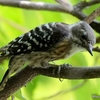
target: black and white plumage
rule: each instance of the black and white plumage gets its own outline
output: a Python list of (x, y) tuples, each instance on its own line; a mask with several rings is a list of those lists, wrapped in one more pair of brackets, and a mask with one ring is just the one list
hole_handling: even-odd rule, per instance
[(65, 28), (63, 24), (59, 23), (53, 23), (55, 22), (51, 23), (45, 24), (35, 28), (36, 29), (33, 29), (17, 38), (9, 43), (9, 44), (1, 49), (1, 50), (5, 50), (4, 51), (1, 55), (5, 56), (12, 55), (16, 55), (24, 53), (27, 53), (32, 51), (36, 52), (34, 51), (46, 51), (61, 40), (63, 38), (69, 34), (66, 34), (66, 31), (65, 33), (61, 32), (64, 31), (64, 27)]
[(74, 54), (80, 51), (87, 50), (92, 56), (92, 48), (95, 43), (96, 39), (94, 33), (92, 29), (86, 22), (82, 21), (77, 23), (69, 25), (64, 23), (59, 22), (55, 22), (44, 24), (40, 26), (35, 28), (24, 34), (12, 41), (7, 45), (3, 47), (0, 49), (1, 53), (0, 58), (1, 60), (7, 58), (5, 57), (9, 57), (10, 59), (9, 63), (9, 67), (1, 83), (0, 90), (2, 90), (5, 85), (5, 84), (9, 77), (12, 73), (17, 71), (27, 62), (28, 65), (34, 67), (47, 67), (48, 63), (51, 61), (69, 57)]

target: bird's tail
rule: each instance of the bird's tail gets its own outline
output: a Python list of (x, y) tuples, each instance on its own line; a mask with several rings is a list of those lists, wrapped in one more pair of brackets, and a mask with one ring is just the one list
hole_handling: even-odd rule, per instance
[(6, 50), (7, 52), (7, 47), (5, 46), (6, 47), (1, 47), (0, 50), (0, 63), (2, 63), (8, 56)]
[[(1, 47), (0, 50), (0, 64), (7, 58), (9, 54), (7, 54), (7, 47), (5, 46), (6, 47)], [(5, 86), (9, 76), (9, 69), (8, 69), (5, 74), (1, 82), (0, 83), (0, 91), (3, 90), (3, 89)]]
[(3, 90), (5, 86), (7, 81), (8, 81), (9, 75), (10, 74), (9, 69), (8, 69), (3, 77), (2, 81), (0, 83), (0, 91), (2, 91)]

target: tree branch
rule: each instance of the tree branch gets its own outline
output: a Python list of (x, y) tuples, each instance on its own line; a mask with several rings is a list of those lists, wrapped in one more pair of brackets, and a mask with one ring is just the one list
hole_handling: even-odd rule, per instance
[(98, 52), (100, 53), (100, 49), (97, 45), (97, 47), (95, 47), (94, 46), (93, 51)]
[(93, 13), (92, 13), (87, 17), (83, 20), (90, 24), (96, 17), (100, 16), (100, 6), (99, 8), (93, 11)]
[(67, 1), (63, 0), (54, 0), (57, 2), (61, 5), (64, 6), (62, 7), (66, 9), (64, 10), (69, 9), (70, 9), (71, 12), (73, 9), (73, 8), (72, 4)]
[(96, 43), (100, 43), (100, 36), (96, 38)]
[[(92, 5), (99, 4), (100, 2), (100, 0), (92, 0), (88, 2), (82, 1), (79, 3), (73, 6), (67, 7), (57, 4), (50, 4), (42, 2), (38, 2), (24, 1), (20, 0), (22, 1), (16, 0), (17, 1), (13, 0), (14, 1), (10, 0), (0, 0), (0, 5), (14, 7), (26, 9), (35, 10), (42, 10), (53, 11), (65, 13), (68, 13), (80, 19), (81, 20), (85, 19), (87, 16), (88, 15), (86, 15), (81, 11), (82, 9)], [(94, 21), (89, 25), (91, 25), (93, 29), (99, 33), (100, 33), (100, 29), (99, 26), (100, 28), (100, 23), (96, 21)], [(63, 1), (65, 0), (61, 0)]]
[(88, 2), (84, 0), (85, 1), (82, 1), (75, 5), (81, 10), (82, 10), (87, 7), (100, 3), (100, 0), (91, 0)]
[[(64, 9), (63, 6), (56, 4), (49, 4), (51, 3), (47, 4), (49, 3), (39, 2), (34, 2), (22, 0), (18, 1), (20, 0), (12, 0), (14, 1), (10, 0), (0, 0), (0, 5), (5, 6), (15, 7), (20, 8), (26, 9), (37, 10), (45, 10), (54, 11), (67, 12), (72, 13), (70, 12), (75, 9), (70, 8), (72, 9), (67, 8), (69, 9)], [(100, 3), (100, 0), (90, 0), (92, 1), (88, 2), (83, 1), (79, 3), (76, 5), (75, 4), (76, 8), (81, 9), (80, 6), (81, 8), (83, 4), (85, 7), (86, 7)], [(60, 1), (62, 0), (58, 0)]]
[[(69, 67), (69, 65), (62, 65), (62, 67), (55, 65), (51, 65), (51, 67), (47, 68), (33, 68), (32, 70), (32, 68), (28, 66), (15, 75), (10, 78), (7, 83), (4, 89), (5, 90), (0, 91), (0, 100), (6, 100), (7, 96), (8, 97), (19, 89), (23, 86), (28, 82), (38, 75), (43, 75), (56, 78), (59, 78), (59, 74), (60, 74), (60, 78), (67, 79), (87, 79), (96, 78), (100, 78), (100, 66), (96, 67)], [(58, 75), (58, 71), (60, 67), (61, 68), (60, 72)]]
[(26, 9), (35, 10), (45, 10), (52, 11), (56, 11), (61, 12), (59, 11), (66, 13), (72, 12), (69, 10), (71, 9), (64, 9), (61, 5), (55, 4), (51, 4), (42, 2), (38, 2), (24, 1), (19, 1), (15, 0), (17, 1), (13, 0), (15, 1), (9, 0), (0, 0), (0, 5), (14, 7)]

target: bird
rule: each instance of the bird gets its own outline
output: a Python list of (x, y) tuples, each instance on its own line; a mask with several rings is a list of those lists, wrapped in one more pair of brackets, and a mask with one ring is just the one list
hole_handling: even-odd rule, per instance
[(73, 24), (69, 24), (61, 22), (52, 22), (46, 23), (36, 27), (16, 38), (10, 42), (6, 45), (0, 48), (0, 61), (1, 63), (4, 59), (8, 58), (9, 60), (8, 68), (4, 75), (2, 80), (0, 84), (0, 91), (3, 90), (6, 84), (6, 83), (10, 77), (11, 74), (16, 73), (20, 70), (21, 70), (23, 65), (27, 64), (27, 65), (32, 67), (33, 68), (37, 67), (48, 68), (49, 62), (55, 61), (56, 60), (68, 58), (77, 53), (77, 52), (86, 51), (88, 51), (93, 57), (92, 49), (96, 41), (96, 38), (93, 30), (89, 24), (84, 21), (80, 21)]

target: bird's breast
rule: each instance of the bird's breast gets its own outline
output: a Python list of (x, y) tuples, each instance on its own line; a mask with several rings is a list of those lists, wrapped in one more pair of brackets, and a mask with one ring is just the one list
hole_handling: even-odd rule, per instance
[(69, 41), (65, 40), (59, 43), (54, 47), (50, 50), (50, 55), (52, 60), (56, 60), (60, 59), (65, 58), (65, 57), (70, 55), (70, 52), (72, 43)]
[(68, 58), (76, 53), (80, 51), (81, 51), (85, 50), (83, 48), (76, 45), (71, 41), (62, 41), (64, 42), (60, 43), (59, 44), (54, 47), (56, 48), (53, 48), (52, 52), (50, 54), (52, 60), (57, 60), (65, 58)]

